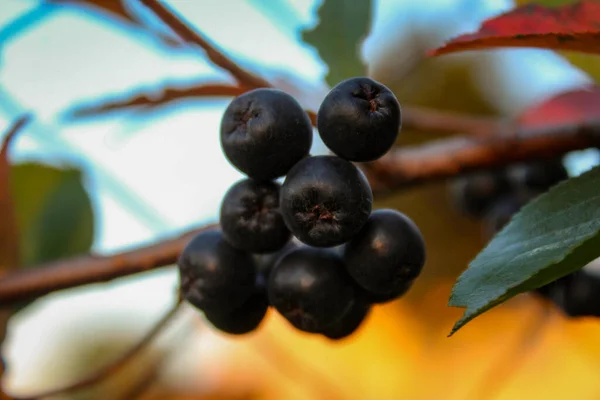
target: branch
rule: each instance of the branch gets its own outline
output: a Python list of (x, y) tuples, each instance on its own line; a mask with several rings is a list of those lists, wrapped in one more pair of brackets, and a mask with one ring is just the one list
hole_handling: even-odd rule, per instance
[(130, 363), (142, 351), (149, 346), (152, 342), (168, 325), (173, 319), (182, 306), (182, 298), (179, 298), (175, 305), (135, 344), (118, 358), (109, 364), (71, 384), (46, 391), (35, 395), (27, 396), (10, 396), (14, 400), (37, 400), (54, 396), (67, 394), (96, 384), (117, 373)]
[(560, 156), (571, 151), (580, 150), (600, 145), (600, 118), (580, 123), (566, 124), (540, 128), (523, 128), (511, 123), (500, 125), (485, 138), (478, 138), (463, 136), (430, 142), (420, 146), (394, 149), (376, 162), (366, 164), (365, 172), (372, 183), (373, 191), (382, 193), (386, 191), (456, 176), (473, 171), (502, 166), (522, 161)]
[(57, 290), (65, 289), (87, 284), (103, 282), (165, 266), (175, 263), (179, 254), (192, 237), (201, 231), (214, 228), (213, 224), (188, 232), (178, 237), (140, 248), (108, 256), (83, 256), (64, 260), (60, 260), (42, 264), (30, 269), (22, 269), (6, 275), (0, 279), (0, 304), (7, 306), (23, 301), (33, 299)]
[(193, 29), (191, 24), (182, 17), (177, 15), (162, 3), (157, 0), (140, 0), (142, 4), (149, 8), (160, 19), (180, 37), (187, 42), (195, 43), (205, 51), (207, 56), (214, 64), (231, 73), (238, 81), (242, 85), (253, 88), (264, 87), (272, 86), (266, 80), (256, 76), (242, 68), (234, 61), (227, 56), (222, 52), (198, 31)]
[[(196, 44), (204, 49), (210, 61), (230, 73), (247, 90), (264, 87), (274, 87), (268, 81), (249, 72), (244, 69), (226, 55), (186, 21), (181, 16), (177, 15), (162, 3), (157, 0), (139, 0), (178, 35), (184, 40)], [(412, 129), (422, 131), (433, 131), (441, 133), (464, 133), (476, 136), (485, 136), (489, 130), (494, 128), (497, 122), (493, 119), (455, 114), (433, 110), (411, 107), (403, 107), (403, 129)], [(314, 111), (308, 110), (307, 112), (312, 122), (316, 127), (316, 115)]]
[(68, 116), (72, 118), (92, 116), (98, 115), (112, 111), (133, 107), (138, 107), (149, 108), (159, 106), (182, 99), (204, 97), (232, 97), (237, 96), (248, 90), (243, 87), (217, 83), (202, 83), (196, 85), (181, 87), (168, 86), (160, 88), (143, 88), (136, 93), (126, 98), (106, 99), (98, 99), (89, 104), (74, 107), (71, 111), (68, 112)]

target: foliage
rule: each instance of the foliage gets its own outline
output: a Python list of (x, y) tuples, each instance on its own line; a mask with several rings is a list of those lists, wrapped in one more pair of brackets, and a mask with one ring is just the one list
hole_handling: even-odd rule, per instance
[(344, 0), (324, 0), (319, 9), (319, 24), (311, 30), (303, 32), (302, 37), (304, 41), (314, 46), (318, 51), (321, 58), (327, 65), (329, 69), (326, 79), (327, 83), (332, 86), (347, 78), (364, 75), (365, 68), (359, 56), (359, 45), (361, 41), (368, 32), (371, 18), (372, 4), (371, 0), (363, 0), (350, 3)]
[(83, 185), (81, 170), (73, 168), (59, 168), (47, 165), (32, 163), (25, 163), (12, 166), (12, 190), (15, 201), (21, 244), (21, 264), (27, 266), (85, 253), (89, 251), (93, 242), (94, 232), (94, 214), (89, 196)]
[(453, 333), (476, 316), (520, 293), (535, 289), (581, 268), (600, 255), (600, 198), (597, 189), (600, 185), (600, 167), (596, 167), (581, 176), (565, 181), (525, 206), (473, 261), (468, 268), (459, 278), (452, 292), (449, 305), (467, 308), (463, 318), (457, 322), (453, 329)]

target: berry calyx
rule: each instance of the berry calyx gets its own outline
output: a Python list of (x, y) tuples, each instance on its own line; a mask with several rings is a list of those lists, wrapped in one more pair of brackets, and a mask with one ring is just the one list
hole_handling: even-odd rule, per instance
[(351, 163), (335, 156), (314, 156), (302, 160), (290, 170), (282, 186), (280, 194), (280, 209), (285, 223), (294, 236), (304, 243), (316, 247), (331, 247), (339, 245), (349, 240), (366, 223), (372, 208), (373, 195), (369, 184), (363, 173)]
[(384, 296), (400, 296), (406, 292), (406, 285), (419, 275), (425, 262), (425, 247), (424, 240), (418, 228), (411, 219), (396, 210), (386, 209), (381, 209), (373, 212), (364, 226), (345, 246), (343, 258), (349, 273), (355, 281), (359, 285), (369, 292)]
[(352, 306), (354, 299), (354, 288), (340, 257), (331, 250), (304, 246), (290, 251), (279, 260), (271, 272), (268, 284), (268, 293), (270, 304), (296, 328), (306, 332), (318, 333), (344, 316)]
[(327, 94), (318, 111), (317, 118), (317, 125), (320, 136), (327, 147), (334, 153), (340, 157), (350, 161), (362, 162), (373, 161), (381, 157), (392, 147), (396, 140), (401, 126), (401, 108), (394, 94), (386, 86), (367, 77), (355, 77), (343, 81), (338, 84)]
[(224, 236), (234, 247), (254, 253), (264, 253), (276, 251), (281, 248), (289, 241), (291, 234), (287, 228), (279, 211), (279, 197), (280, 185), (275, 182), (264, 181), (258, 182), (251, 179), (244, 179), (234, 184), (226, 193), (222, 201), (220, 212), (220, 223)]
[(190, 304), (205, 312), (223, 312), (233, 310), (242, 305), (255, 292), (256, 269), (255, 264), (250, 254), (231, 246), (225, 239), (220, 230), (209, 230), (201, 232), (194, 237), (183, 250), (177, 262), (180, 275), (181, 288), (183, 296)]
[(245, 93), (235, 98), (226, 109), (221, 122), (220, 137), (223, 152), (232, 165), (248, 176), (256, 180), (272, 180), (286, 174), (293, 165), (308, 155), (312, 142), (312, 126), (308, 116), (299, 103), (290, 95), (280, 90), (268, 88), (260, 88)]

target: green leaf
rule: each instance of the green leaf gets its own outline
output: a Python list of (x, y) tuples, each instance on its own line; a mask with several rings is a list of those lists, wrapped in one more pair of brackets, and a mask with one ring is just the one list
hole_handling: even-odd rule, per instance
[(302, 39), (316, 48), (321, 58), (330, 67), (326, 80), (329, 85), (333, 86), (343, 80), (355, 76), (361, 76), (365, 74), (365, 67), (360, 58), (359, 45), (364, 37), (369, 32), (372, 8), (372, 0), (351, 1), (341, 0), (324, 0), (319, 9), (319, 24), (311, 30), (302, 32)]
[(73, 168), (58, 168), (51, 166), (32, 163), (13, 165), (11, 172), (13, 191), (21, 240), (21, 264), (26, 266), (89, 252), (93, 242), (94, 232), (94, 216), (91, 201), (83, 185), (81, 171)]
[(596, 167), (576, 178), (570, 179), (557, 185), (525, 206), (470, 264), (469, 268), (460, 276), (452, 291), (448, 306), (467, 307), (464, 315), (454, 326), (450, 336), (475, 317), (518, 294), (535, 289), (582, 268), (600, 255), (600, 167)]

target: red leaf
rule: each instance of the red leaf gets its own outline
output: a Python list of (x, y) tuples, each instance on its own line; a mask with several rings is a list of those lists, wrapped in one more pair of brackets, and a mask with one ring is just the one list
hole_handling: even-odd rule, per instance
[(462, 35), (451, 40), (441, 47), (429, 52), (429, 55), (437, 55), (461, 51), (502, 47), (533, 47), (560, 50), (569, 50), (590, 53), (600, 53), (600, 2), (587, 0), (577, 3), (554, 8), (547, 8), (539, 5), (529, 4), (520, 7), (484, 22), (476, 33)]
[(593, 86), (586, 89), (581, 89), (565, 92), (551, 98), (528, 109), (520, 115), (517, 121), (522, 127), (535, 128), (564, 124), (573, 123), (583, 124), (588, 123), (597, 123), (600, 119), (600, 87)]

